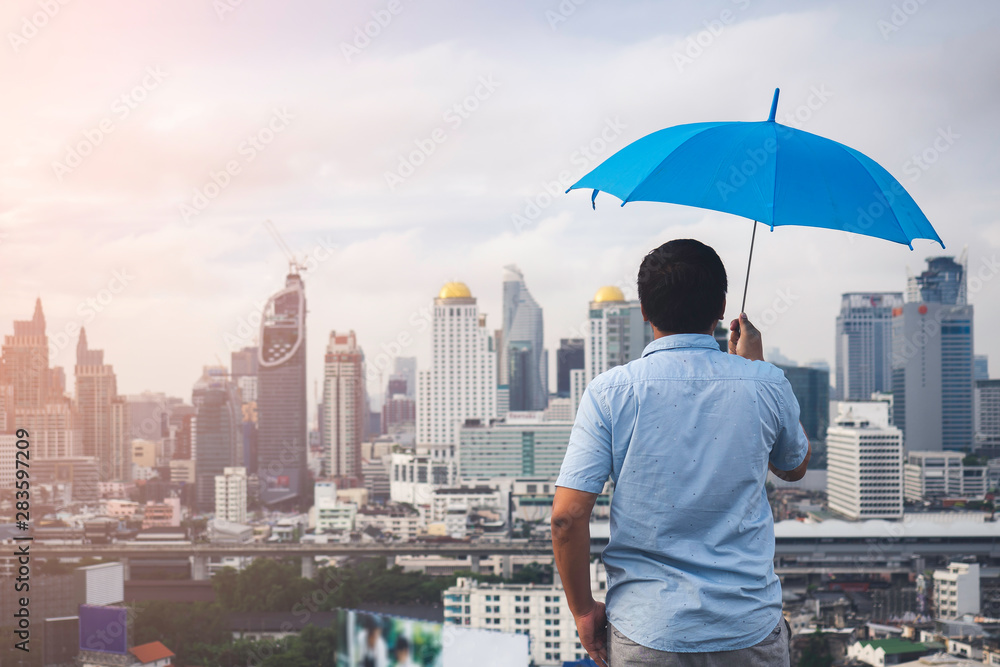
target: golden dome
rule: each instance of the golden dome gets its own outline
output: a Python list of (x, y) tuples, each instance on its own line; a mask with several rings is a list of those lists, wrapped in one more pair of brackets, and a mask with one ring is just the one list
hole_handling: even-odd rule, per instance
[(620, 288), (613, 286), (604, 286), (597, 291), (593, 299), (594, 302), (625, 302), (625, 296)]
[(461, 298), (472, 298), (471, 292), (467, 286), (461, 282), (448, 282), (440, 289), (438, 296), (439, 299)]

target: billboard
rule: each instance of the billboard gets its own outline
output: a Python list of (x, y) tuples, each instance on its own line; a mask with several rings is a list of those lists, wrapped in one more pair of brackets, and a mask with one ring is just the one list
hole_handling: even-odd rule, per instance
[(83, 604), (79, 606), (79, 650), (84, 651), (92, 651), (125, 655), (128, 649), (127, 632), (127, 609), (123, 607), (96, 606)]
[(442, 667), (442, 628), (440, 624), (365, 612), (342, 611), (338, 619), (342, 641), (338, 642), (337, 667)]

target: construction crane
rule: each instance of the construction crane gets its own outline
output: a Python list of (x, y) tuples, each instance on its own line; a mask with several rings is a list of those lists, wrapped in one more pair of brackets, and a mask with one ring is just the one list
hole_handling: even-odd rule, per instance
[(266, 220), (263, 224), (278, 246), (285, 254), (289, 264), (289, 272), (292, 274), (297, 274), (301, 271), (306, 270), (306, 266), (291, 250), (280, 234), (271, 220)]

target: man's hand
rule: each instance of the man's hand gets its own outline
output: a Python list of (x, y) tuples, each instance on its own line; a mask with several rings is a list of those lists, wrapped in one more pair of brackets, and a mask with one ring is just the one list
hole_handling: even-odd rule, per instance
[(745, 313), (741, 313), (738, 319), (732, 321), (730, 326), (731, 334), (729, 341), (729, 353), (738, 355), (752, 361), (764, 361), (761, 334), (749, 321)]
[(593, 607), (590, 611), (575, 618), (577, 629), (582, 646), (599, 667), (604, 667), (608, 666), (607, 657), (607, 621), (605, 604), (601, 602), (595, 602)]

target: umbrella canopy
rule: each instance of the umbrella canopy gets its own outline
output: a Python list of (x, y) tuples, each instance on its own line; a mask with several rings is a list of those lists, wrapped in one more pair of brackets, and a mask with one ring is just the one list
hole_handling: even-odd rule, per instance
[(593, 200), (601, 190), (617, 197), (623, 202), (644, 201), (675, 203), (735, 214), (776, 227), (783, 225), (800, 225), (852, 232), (908, 245), (912, 249), (912, 239), (925, 238), (944, 244), (914, 200), (894, 177), (868, 156), (845, 145), (774, 121), (779, 91), (775, 90), (769, 120), (762, 122), (713, 122), (681, 125), (654, 132), (621, 149), (568, 189), (593, 189)]

